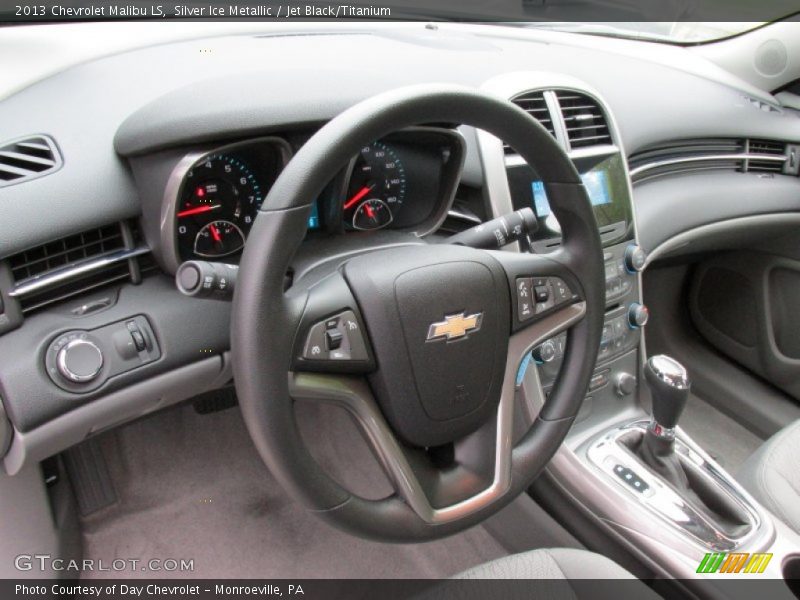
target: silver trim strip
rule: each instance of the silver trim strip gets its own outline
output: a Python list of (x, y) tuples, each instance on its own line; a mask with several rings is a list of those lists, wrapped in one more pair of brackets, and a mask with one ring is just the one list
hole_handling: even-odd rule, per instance
[(76, 277), (101, 269), (110, 265), (128, 260), (135, 257), (149, 253), (152, 249), (143, 245), (132, 249), (125, 249), (110, 253), (103, 256), (78, 263), (23, 280), (15, 285), (9, 293), (11, 297), (19, 298), (34, 293)]
[(784, 155), (774, 155), (743, 152), (741, 153), (726, 153), (702, 155), (679, 157), (654, 161), (637, 167), (630, 171), (631, 178), (651, 170), (672, 165), (699, 162), (707, 162), (721, 160), (739, 160), (746, 161), (749, 166), (749, 161), (754, 160), (761, 160), (785, 163), (789, 159)]
[(397, 440), (385, 420), (366, 382), (358, 377), (302, 373), (289, 373), (290, 396), (296, 400), (304, 400), (330, 402), (345, 409), (354, 416), (364, 436), (371, 445), (398, 493), (422, 520), (431, 524), (440, 524), (458, 520), (485, 508), (506, 494), (510, 486), (513, 443), (513, 419), (517, 372), (524, 357), (537, 344), (567, 329), (582, 319), (586, 311), (586, 303), (580, 302), (568, 306), (511, 336), (501, 396), (498, 408), (495, 444), (494, 474), (491, 484), (479, 493), (453, 505), (437, 508), (431, 506), (426, 494)]

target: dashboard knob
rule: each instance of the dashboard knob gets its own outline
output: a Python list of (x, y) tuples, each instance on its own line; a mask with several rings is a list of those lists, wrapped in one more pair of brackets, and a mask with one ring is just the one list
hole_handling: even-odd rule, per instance
[(626, 372), (621, 372), (614, 377), (614, 385), (616, 393), (620, 396), (625, 396), (629, 395), (635, 391), (637, 383), (636, 377)]
[(553, 341), (549, 340), (544, 342), (535, 348), (534, 348), (532, 353), (534, 360), (541, 364), (550, 362), (555, 358), (556, 352), (556, 347)]
[(649, 311), (647, 307), (638, 303), (632, 303), (629, 308), (628, 313), (628, 319), (629, 325), (633, 328), (637, 328), (644, 327), (648, 321), (649, 317)]
[(97, 345), (91, 341), (84, 339), (77, 339), (69, 342), (57, 352), (56, 363), (59, 373), (67, 380), (76, 383), (88, 383), (97, 377), (101, 370), (104, 362), (103, 354)]
[(624, 258), (625, 269), (630, 273), (634, 273), (642, 271), (645, 267), (647, 256), (644, 250), (639, 246), (635, 244), (631, 244), (626, 247)]

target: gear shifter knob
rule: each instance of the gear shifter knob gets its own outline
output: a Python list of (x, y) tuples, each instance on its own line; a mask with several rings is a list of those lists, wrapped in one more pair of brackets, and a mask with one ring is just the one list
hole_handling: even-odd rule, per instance
[(690, 381), (686, 370), (679, 362), (665, 355), (657, 355), (650, 358), (645, 365), (644, 374), (652, 395), (652, 414), (653, 422), (651, 427), (656, 435), (662, 435), (661, 430), (668, 434), (677, 424), (686, 404), (690, 390)]

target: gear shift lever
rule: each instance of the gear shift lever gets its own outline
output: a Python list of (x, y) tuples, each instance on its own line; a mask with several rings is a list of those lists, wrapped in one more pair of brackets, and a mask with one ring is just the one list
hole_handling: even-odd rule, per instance
[(652, 395), (652, 419), (649, 428), (649, 433), (661, 438), (674, 439), (674, 430), (685, 407), (690, 391), (690, 382), (685, 368), (675, 360), (665, 355), (656, 355), (649, 359), (644, 368), (644, 374)]
[(649, 359), (644, 368), (645, 379), (650, 389), (652, 398), (652, 418), (637, 453), (645, 464), (678, 489), (685, 490), (689, 485), (686, 475), (674, 450), (675, 428), (684, 409), (690, 392), (690, 382), (685, 368), (675, 360), (665, 355), (656, 355)]

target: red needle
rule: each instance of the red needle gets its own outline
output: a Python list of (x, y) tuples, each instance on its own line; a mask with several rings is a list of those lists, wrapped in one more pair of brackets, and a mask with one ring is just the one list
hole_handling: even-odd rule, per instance
[(345, 210), (350, 208), (370, 192), (374, 186), (364, 186), (354, 195), (350, 199), (346, 201), (343, 207)]
[(370, 219), (374, 219), (375, 215), (374, 211), (372, 208), (369, 204), (365, 204), (365, 210), (367, 214)]
[(177, 213), (177, 218), (208, 212), (220, 207), (219, 203), (218, 205), (207, 205), (201, 206), (194, 208), (188, 209)]
[(210, 229), (212, 236), (216, 242), (221, 242), (222, 238), (219, 232), (214, 224), (210, 224)]

